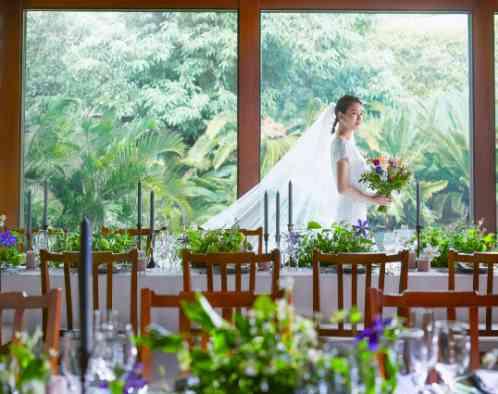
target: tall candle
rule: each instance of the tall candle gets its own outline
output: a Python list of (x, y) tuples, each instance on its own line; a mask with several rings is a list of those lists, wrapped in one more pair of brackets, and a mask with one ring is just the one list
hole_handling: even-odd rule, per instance
[(138, 182), (137, 199), (137, 227), (140, 228), (142, 227), (142, 188), (141, 181)]
[(80, 344), (81, 356), (80, 356), (82, 391), (84, 394), (85, 378), (89, 356), (91, 351), (92, 337), (92, 312), (90, 298), (90, 281), (92, 277), (92, 239), (91, 226), (89, 220), (85, 217), (81, 223), (80, 242), (80, 255), (79, 278), (80, 330), (80, 336), (81, 340)]
[(418, 229), (420, 225), (420, 185), (418, 179), (416, 182), (416, 228)]
[(264, 233), (267, 234), (268, 234), (268, 193), (269, 192), (265, 191), (264, 196)]
[(150, 194), (150, 222), (151, 236), (153, 235), (155, 218), (154, 203), (154, 191), (151, 191)]
[(43, 186), (43, 209), (42, 228), (45, 230), (49, 229), (48, 228), (48, 184), (47, 180), (45, 180)]
[(290, 229), (293, 225), (293, 188), (292, 181), (289, 181), (288, 186), (288, 225)]
[(276, 228), (275, 233), (276, 241), (278, 242), (280, 239), (280, 195), (279, 191), (277, 191), (276, 196)]
[(27, 194), (27, 204), (26, 208), (27, 212), (27, 219), (25, 228), (26, 230), (26, 234), (28, 246), (28, 250), (32, 250), (32, 197), (31, 190), (29, 190)]

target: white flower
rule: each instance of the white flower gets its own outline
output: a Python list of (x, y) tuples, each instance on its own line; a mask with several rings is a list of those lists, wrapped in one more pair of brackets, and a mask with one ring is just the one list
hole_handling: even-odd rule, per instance
[(7, 221), (7, 216), (5, 214), (1, 214), (3, 215), (0, 215), (0, 227), (4, 227), (5, 225), (6, 219)]

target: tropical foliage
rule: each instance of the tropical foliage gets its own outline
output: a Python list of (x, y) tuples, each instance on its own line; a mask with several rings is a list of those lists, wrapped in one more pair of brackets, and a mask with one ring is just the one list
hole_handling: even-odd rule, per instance
[[(136, 183), (141, 179), (145, 191), (155, 190), (158, 222), (168, 221), (173, 229), (192, 222), (201, 224), (236, 199), (237, 163), (237, 13), (230, 12), (70, 12), (28, 11), (25, 56), (24, 188), (34, 190), (33, 225), (37, 227), (42, 216), (41, 185), (48, 178), (50, 191), (49, 217), (51, 226), (75, 229), (84, 213), (90, 216), (93, 223), (127, 227), (136, 225)], [(358, 140), (366, 155), (403, 157), (421, 182), (424, 221), (449, 223), (468, 220), (470, 174), (468, 114), (468, 74), (467, 15), (380, 15), (357, 13), (262, 13), (262, 123), (261, 168), (263, 176), (284, 155), (324, 107), (345, 93), (354, 93), (364, 100), (368, 118)], [(388, 222), (413, 225), (415, 218), (414, 186), (396, 197), (388, 212)], [(369, 220), (372, 226), (385, 223), (385, 216), (371, 210)], [(420, 30), (421, 19), (432, 28)]]

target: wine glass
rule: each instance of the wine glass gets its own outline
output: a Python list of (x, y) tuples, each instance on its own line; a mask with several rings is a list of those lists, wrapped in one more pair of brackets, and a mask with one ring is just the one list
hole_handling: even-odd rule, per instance
[(454, 391), (455, 381), (457, 376), (463, 374), (467, 369), (469, 364), (470, 342), (465, 327), (462, 323), (453, 321), (437, 321), (436, 328), (438, 340), (439, 352), (436, 368), (444, 382), (449, 387), (452, 392)]
[(61, 374), (65, 377), (67, 385), (67, 393), (80, 393), (80, 378), (81, 374), (80, 363), (80, 341), (79, 332), (75, 331), (67, 331), (61, 339), (61, 343), (62, 347), (61, 352), (62, 356), (61, 363)]

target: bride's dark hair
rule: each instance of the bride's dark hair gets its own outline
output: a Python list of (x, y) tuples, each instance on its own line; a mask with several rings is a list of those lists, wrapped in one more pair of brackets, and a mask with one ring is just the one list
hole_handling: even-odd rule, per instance
[(349, 95), (343, 95), (337, 102), (334, 109), (335, 117), (331, 131), (333, 135), (336, 127), (338, 123), (338, 112), (345, 113), (346, 113), (348, 109), (352, 104), (357, 103), (361, 105), (363, 105), (363, 104), (359, 98), (355, 96)]

